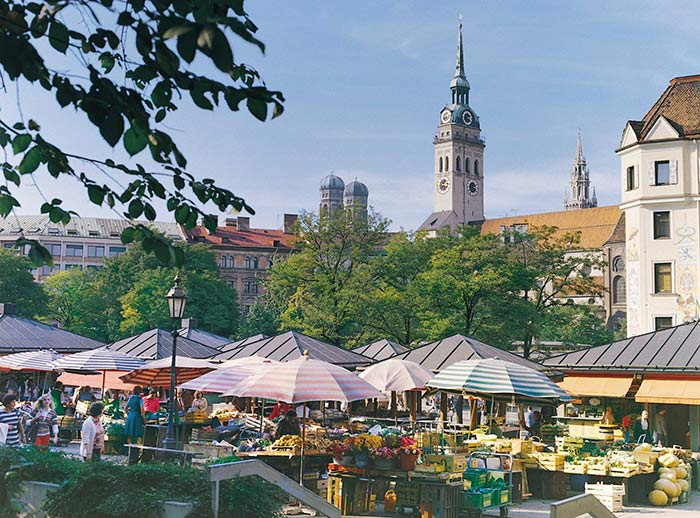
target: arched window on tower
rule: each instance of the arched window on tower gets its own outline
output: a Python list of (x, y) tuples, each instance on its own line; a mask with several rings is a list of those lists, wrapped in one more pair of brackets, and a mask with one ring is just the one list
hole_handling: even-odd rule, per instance
[(441, 156), (439, 159), (439, 171), (442, 172), (443, 172), (443, 159)]
[(247, 256), (246, 256), (244, 260), (244, 265), (245, 269), (251, 269), (251, 258)]
[(620, 256), (616, 256), (613, 260), (612, 267), (613, 272), (619, 273), (624, 271), (625, 269), (625, 265), (624, 258)]
[(470, 171), (470, 159), (467, 157), (465, 157), (464, 164), (464, 171), (465, 173), (469, 173)]
[(449, 157), (445, 157), (445, 170), (446, 172), (449, 171)]
[(624, 276), (616, 276), (613, 280), (613, 284), (612, 288), (613, 294), (613, 304), (622, 304), (626, 303), (626, 282)]
[(259, 267), (259, 258), (257, 257), (253, 257), (252, 260), (252, 269), (258, 269)]
[(479, 169), (479, 161), (475, 159), (474, 162), (474, 175), (478, 176), (480, 174)]
[(227, 267), (229, 268), (233, 268), (235, 267), (235, 263), (234, 256), (228, 256), (227, 261)]
[(456, 170), (457, 172), (461, 172), (461, 167), (460, 158), (458, 155), (456, 158), (455, 167), (456, 165)]
[(222, 268), (226, 268), (227, 266), (226, 256), (223, 256), (223, 254), (220, 258), (220, 267)]

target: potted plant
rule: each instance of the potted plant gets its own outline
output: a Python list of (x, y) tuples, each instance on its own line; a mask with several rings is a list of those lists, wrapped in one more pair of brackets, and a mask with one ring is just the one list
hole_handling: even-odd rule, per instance
[(415, 445), (415, 440), (411, 437), (401, 437), (401, 445), (399, 449), (399, 460), (400, 466), (403, 471), (413, 471), (415, 467), (418, 458), (421, 452)]
[(375, 464), (375, 468), (382, 470), (390, 470), (394, 468), (398, 454), (397, 450), (386, 446), (384, 446), (372, 451), (372, 455)]

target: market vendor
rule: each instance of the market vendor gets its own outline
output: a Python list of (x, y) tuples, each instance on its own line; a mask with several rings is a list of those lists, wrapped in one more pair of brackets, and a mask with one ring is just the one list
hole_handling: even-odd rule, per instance
[(526, 423), (525, 428), (529, 433), (530, 438), (534, 436), (539, 437), (542, 423), (542, 416), (540, 411), (534, 411), (532, 415), (532, 423), (529, 427)]
[(610, 406), (608, 406), (602, 419), (601, 424), (606, 425), (613, 425), (615, 424), (615, 420), (612, 409)]
[(157, 395), (157, 391), (155, 388), (151, 388), (148, 395), (143, 397), (143, 403), (146, 419), (149, 420), (153, 418), (160, 410), (160, 400)]
[(271, 420), (275, 420), (277, 418), (286, 414), (290, 410), (290, 405), (286, 403), (281, 401), (277, 401), (271, 412), (270, 417)]
[(285, 435), (301, 435), (301, 431), (299, 422), (297, 417), (297, 413), (293, 410), (289, 410), (285, 415), (284, 419), (281, 420), (277, 425), (275, 433), (275, 438), (278, 439)]
[(190, 407), (190, 411), (206, 411), (209, 405), (208, 401), (204, 397), (202, 391), (196, 391), (194, 394), (194, 398)]
[(50, 392), (50, 396), (52, 400), (53, 409), (57, 415), (66, 415), (67, 411), (67, 406), (69, 406), (69, 403), (63, 392), (64, 387), (62, 382), (58, 381), (57, 380), (53, 388)]

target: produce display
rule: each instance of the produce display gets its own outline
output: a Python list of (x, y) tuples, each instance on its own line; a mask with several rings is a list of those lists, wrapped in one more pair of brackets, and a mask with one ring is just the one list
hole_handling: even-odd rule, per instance
[(688, 480), (690, 468), (684, 461), (672, 452), (667, 452), (658, 457), (657, 461), (660, 466), (657, 471), (659, 478), (654, 484), (653, 489), (648, 495), (648, 499), (651, 504), (657, 506), (664, 506), (671, 502), (676, 502), (681, 495), (686, 494), (690, 489), (690, 484)]
[(286, 448), (289, 447), (300, 450), (302, 447), (302, 437), (295, 435), (284, 435), (273, 443), (272, 447), (282, 447)]

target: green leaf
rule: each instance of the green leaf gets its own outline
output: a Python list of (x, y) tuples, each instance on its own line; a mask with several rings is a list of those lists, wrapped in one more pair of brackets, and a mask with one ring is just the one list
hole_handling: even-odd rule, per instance
[(143, 150), (148, 145), (148, 136), (143, 132), (136, 129), (132, 126), (124, 133), (123, 140), (124, 147), (130, 156), (134, 156)]
[(209, 99), (204, 96), (206, 91), (204, 83), (201, 81), (197, 81), (194, 85), (190, 91), (191, 98), (197, 106), (203, 109), (209, 110), (213, 110), (213, 105)]
[(153, 251), (158, 260), (165, 264), (170, 264), (171, 260), (171, 256), (168, 244), (162, 241), (158, 240), (154, 240), (153, 245)]
[(151, 94), (151, 99), (156, 106), (161, 107), (167, 106), (170, 102), (172, 97), (172, 90), (170, 81), (166, 80), (163, 80), (157, 83)]
[(190, 64), (194, 60), (197, 48), (197, 44), (196, 43), (197, 37), (194, 31), (192, 31), (178, 37), (177, 44), (177, 49), (181, 57)]
[(229, 43), (224, 33), (220, 29), (216, 29), (212, 49), (212, 58), (214, 63), (218, 69), (224, 72), (229, 72), (233, 66), (233, 53)]
[(42, 153), (42, 149), (38, 146), (34, 146), (27, 152), (20, 163), (18, 167), (18, 171), (22, 174), (29, 174), (34, 172), (38, 167), (41, 162)]
[(164, 108), (160, 108), (156, 113), (155, 118), (155, 122), (158, 123), (165, 119), (167, 112), (168, 111)]
[(54, 18), (51, 23), (49, 30), (49, 39), (51, 46), (55, 48), (58, 51), (65, 54), (69, 45), (69, 32), (66, 26), (62, 23)]
[(100, 62), (106, 73), (109, 73), (113, 68), (115, 64), (115, 59), (113, 54), (109, 52), (103, 52), (99, 58)]
[(121, 234), (121, 239), (122, 243), (127, 244), (134, 242), (136, 228), (132, 227), (127, 227), (125, 228), (124, 228)]
[(143, 203), (139, 198), (135, 198), (129, 203), (128, 210), (128, 214), (131, 219), (135, 219), (139, 217), (143, 212)]
[(265, 122), (267, 115), (267, 103), (263, 100), (252, 97), (248, 97), (247, 102), (247, 106), (251, 114), (261, 121)]
[(53, 258), (51, 254), (45, 247), (41, 246), (38, 242), (31, 240), (30, 242), (28, 256), (32, 263), (32, 265), (36, 267), (44, 265), (53, 265)]
[(15, 155), (24, 152), (32, 142), (32, 137), (28, 134), (21, 134), (14, 137), (12, 141), (12, 145), (13, 151)]
[(190, 214), (190, 207), (185, 204), (181, 204), (175, 211), (175, 219), (177, 223), (184, 224), (187, 220)]
[(10, 213), (14, 207), (19, 207), (20, 205), (18, 201), (13, 197), (9, 195), (0, 194), (0, 216), (7, 217)]
[(174, 198), (169, 198), (167, 201), (166, 206), (168, 211), (171, 212), (175, 210), (179, 204), (179, 203), (178, 199)]
[(127, 11), (124, 11), (119, 14), (117, 21), (117, 24), (123, 26), (130, 26), (135, 20), (131, 14)]
[(104, 189), (98, 185), (90, 184), (87, 188), (89, 199), (95, 204), (101, 206), (103, 203), (106, 193)]
[(34, 38), (39, 38), (45, 34), (49, 24), (49, 17), (45, 15), (36, 15), (32, 20), (30, 25), (30, 29), (31, 33)]
[(124, 122), (121, 113), (114, 111), (109, 111), (104, 119), (99, 126), (100, 132), (104, 139), (113, 147), (118, 143), (124, 130)]

